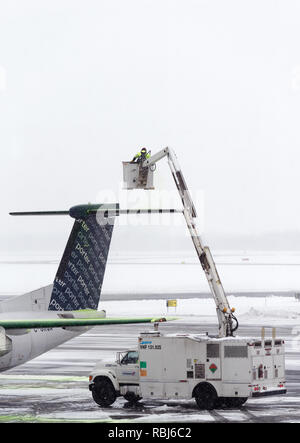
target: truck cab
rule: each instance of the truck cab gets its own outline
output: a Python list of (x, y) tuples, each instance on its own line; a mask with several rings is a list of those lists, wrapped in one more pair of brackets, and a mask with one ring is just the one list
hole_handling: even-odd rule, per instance
[(139, 357), (137, 349), (129, 349), (131, 350), (117, 352), (116, 358), (116, 362), (101, 362), (97, 363), (89, 377), (89, 389), (92, 393), (93, 398), (96, 403), (103, 407), (109, 406), (115, 401), (117, 397), (122, 395), (129, 401), (137, 400), (140, 398), (137, 394), (137, 389), (139, 385)]

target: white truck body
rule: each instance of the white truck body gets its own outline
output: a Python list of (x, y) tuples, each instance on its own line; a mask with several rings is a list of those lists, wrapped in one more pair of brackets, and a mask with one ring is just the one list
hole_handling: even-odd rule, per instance
[(285, 377), (284, 344), (282, 339), (268, 340), (257, 340), (238, 337), (212, 338), (206, 336), (189, 334), (165, 335), (156, 332), (141, 334), (139, 339), (140, 383), (141, 396), (146, 398), (151, 397), (166, 399), (183, 398), (193, 398), (195, 387), (202, 382), (208, 382), (213, 385), (219, 397), (244, 397), (285, 393)]
[(131, 394), (137, 398), (151, 399), (191, 399), (197, 396), (197, 390), (199, 386), (212, 386), (216, 394), (215, 400), (230, 399), (242, 400), (241, 404), (249, 397), (284, 394), (286, 392), (285, 379), (284, 341), (280, 339), (250, 339), (242, 337), (235, 337), (213, 338), (207, 336), (186, 334), (162, 335), (159, 331), (140, 333), (138, 341), (138, 347), (137, 362), (121, 364), (121, 360), (96, 367), (90, 377), (90, 389), (92, 390), (97, 377), (108, 377), (113, 385), (117, 395), (122, 395), (128, 398)]

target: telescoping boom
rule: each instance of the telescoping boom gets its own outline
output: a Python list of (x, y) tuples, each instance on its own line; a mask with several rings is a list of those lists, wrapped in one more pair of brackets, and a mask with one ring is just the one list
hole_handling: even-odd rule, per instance
[(219, 325), (219, 337), (232, 336), (239, 325), (233, 313), (235, 309), (231, 309), (220, 279), (219, 275), (210, 250), (207, 246), (203, 246), (201, 238), (198, 233), (196, 223), (197, 213), (180, 167), (174, 151), (170, 148), (166, 147), (143, 162), (141, 168), (149, 168), (165, 157), (167, 157), (169, 166), (174, 180), (182, 201), (183, 207), (183, 213), (195, 248), (200, 262), (208, 281), (215, 302)]

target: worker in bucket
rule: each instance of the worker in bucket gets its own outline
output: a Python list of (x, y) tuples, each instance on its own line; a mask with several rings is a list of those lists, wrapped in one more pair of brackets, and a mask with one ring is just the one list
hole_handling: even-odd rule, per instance
[(137, 153), (134, 157), (132, 161), (133, 162), (143, 163), (146, 159), (150, 158), (150, 150), (148, 153), (147, 150), (145, 147), (141, 149), (141, 151)]

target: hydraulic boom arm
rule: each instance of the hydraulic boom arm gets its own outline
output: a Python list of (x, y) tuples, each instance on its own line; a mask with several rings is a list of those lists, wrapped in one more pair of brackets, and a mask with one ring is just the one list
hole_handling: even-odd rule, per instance
[[(233, 313), (235, 309), (230, 309), (230, 307), (209, 248), (203, 245), (200, 237), (198, 233), (195, 220), (197, 216), (196, 210), (179, 165), (176, 155), (172, 149), (167, 147), (143, 162), (143, 167), (149, 167), (155, 164), (164, 157), (168, 157), (168, 163), (183, 204), (183, 213), (195, 248), (200, 262), (206, 276), (213, 296), (215, 301), (219, 325), (219, 337), (232, 336), (238, 325), (237, 321)], [(233, 319), (235, 322), (235, 327), (233, 324)]]

